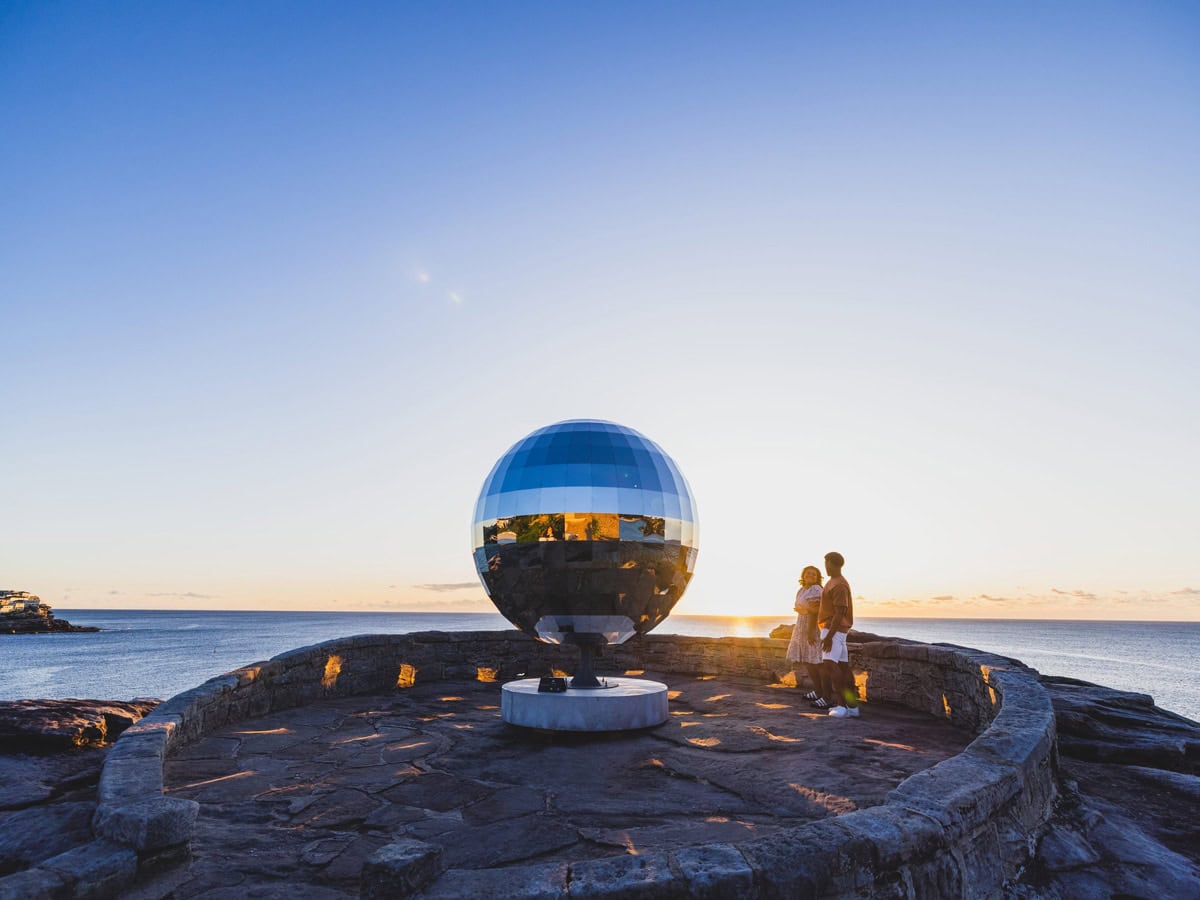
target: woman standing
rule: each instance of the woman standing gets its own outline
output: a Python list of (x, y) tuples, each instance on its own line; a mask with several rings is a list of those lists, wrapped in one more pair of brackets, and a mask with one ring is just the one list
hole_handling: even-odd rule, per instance
[(824, 696), (827, 692), (825, 688), (820, 643), (817, 627), (817, 614), (822, 593), (822, 574), (816, 566), (808, 566), (803, 569), (800, 579), (800, 588), (795, 596), (794, 608), (798, 615), (785, 658), (792, 664), (804, 664), (813, 687), (805, 696), (821, 709), (829, 706)]

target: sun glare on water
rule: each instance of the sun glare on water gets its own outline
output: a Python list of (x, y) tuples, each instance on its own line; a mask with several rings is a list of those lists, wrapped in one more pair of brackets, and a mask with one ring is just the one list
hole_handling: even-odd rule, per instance
[(738, 637), (755, 637), (761, 635), (753, 622), (743, 618), (737, 618), (731, 622), (731, 635)]

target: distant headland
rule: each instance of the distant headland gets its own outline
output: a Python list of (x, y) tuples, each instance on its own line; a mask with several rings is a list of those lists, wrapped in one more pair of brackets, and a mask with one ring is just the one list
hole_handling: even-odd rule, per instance
[(0, 590), (0, 634), (60, 633), (65, 632), (97, 632), (99, 628), (73, 625), (67, 621), (54, 616), (49, 605), (45, 603), (36, 595), (23, 591)]

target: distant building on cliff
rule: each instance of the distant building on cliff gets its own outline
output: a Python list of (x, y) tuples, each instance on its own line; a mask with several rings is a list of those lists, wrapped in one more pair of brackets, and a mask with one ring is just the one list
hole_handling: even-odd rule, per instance
[(29, 634), (55, 632), (93, 632), (101, 630), (93, 626), (76, 626), (65, 620), (56, 618), (53, 614), (49, 605), (42, 602), (38, 596), (24, 591), (0, 590), (0, 634)]
[(41, 601), (38, 596), (24, 591), (13, 591), (5, 590), (0, 592), (0, 616), (39, 616), (46, 617), (50, 615), (50, 607)]

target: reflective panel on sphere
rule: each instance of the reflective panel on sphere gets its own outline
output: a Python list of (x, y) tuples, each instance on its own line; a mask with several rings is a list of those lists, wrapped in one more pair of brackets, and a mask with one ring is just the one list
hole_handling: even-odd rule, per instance
[(499, 611), (521, 630), (543, 641), (618, 643), (647, 632), (664, 620), (685, 590), (694, 572), (699, 533), (692, 494), (677, 466), (659, 446), (632, 429), (600, 420), (571, 420), (541, 428), (515, 444), (499, 459), (486, 479), (476, 506), (472, 531), (475, 565), (487, 592)]

